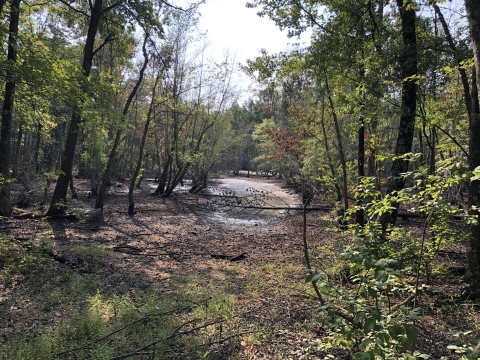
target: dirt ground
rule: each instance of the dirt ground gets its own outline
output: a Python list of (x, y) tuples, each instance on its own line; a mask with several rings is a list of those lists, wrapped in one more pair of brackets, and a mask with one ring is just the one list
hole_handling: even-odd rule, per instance
[[(0, 231), (12, 236), (20, 246), (47, 240), (53, 245), (49, 260), (59, 272), (73, 268), (79, 274), (95, 274), (101, 278), (100, 287), (107, 287), (110, 293), (120, 295), (140, 291), (153, 291), (171, 296), (177, 292), (215, 296), (216, 291), (227, 293), (235, 299), (235, 313), (244, 314), (238, 326), (246, 329), (256, 326), (265, 334), (251, 343), (239, 336), (233, 348), (236, 354), (231, 353), (223, 358), (268, 359), (307, 359), (324, 358), (325, 350), (314, 348), (315, 339), (323, 335), (321, 325), (305, 326), (315, 314), (318, 304), (301, 275), (303, 253), (301, 211), (291, 211), (269, 222), (253, 223), (220, 221), (213, 216), (217, 209), (211, 196), (178, 193), (166, 199), (151, 197), (148, 184), (136, 193), (136, 214), (132, 217), (127, 214), (128, 201), (126, 195), (127, 185), (114, 184), (107, 195), (103, 222), (62, 219), (13, 219), (0, 221)], [(55, 324), (54, 308), (41, 306), (42, 283), (29, 287), (28, 292), (19, 291), (32, 275), (18, 274), (0, 278), (0, 323), (2, 340), (7, 341), (21, 333), (27, 334), (40, 326), (47, 329)], [(422, 304), (426, 310), (422, 328), (423, 348), (438, 356), (456, 357), (443, 343), (452, 331), (466, 329), (480, 330), (479, 310), (472, 305), (467, 312), (459, 299), (459, 285), (443, 283), (441, 289)], [(316, 204), (326, 210), (308, 212), (307, 233), (313, 257), (321, 258), (345, 239), (336, 227), (330, 203)], [(95, 199), (89, 198), (86, 181), (77, 181), (76, 185), (79, 196), (71, 205), (79, 212), (93, 208)], [(41, 195), (41, 188), (32, 195), (32, 210), (37, 206)], [(348, 354), (337, 353), (336, 359), (348, 358)], [(416, 227), (415, 219), (404, 226)], [(458, 262), (464, 261), (464, 255), (460, 255)], [(256, 181), (275, 182), (261, 178)]]

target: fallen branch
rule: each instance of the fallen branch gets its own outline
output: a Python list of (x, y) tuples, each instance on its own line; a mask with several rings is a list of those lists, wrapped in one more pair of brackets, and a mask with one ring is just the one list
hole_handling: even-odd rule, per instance
[(230, 255), (214, 254), (209, 255), (213, 258), (217, 259), (221, 259), (228, 260), (232, 262), (241, 260), (245, 258), (247, 253), (241, 253), (241, 254), (234, 256)]
[(390, 313), (396, 310), (402, 306), (413, 300), (417, 295), (417, 293), (413, 293), (408, 297), (399, 303), (398, 303), (391, 307), (390, 312)]
[(220, 322), (210, 322), (193, 328), (185, 331), (180, 331), (180, 329), (196, 321), (196, 319), (193, 319), (182, 324), (174, 330), (174, 332), (168, 336), (154, 341), (137, 349), (136, 349), (129, 353), (121, 355), (111, 358), (111, 360), (119, 360), (138, 355), (138, 353), (147, 349), (163, 341), (166, 341), (181, 335), (185, 335), (207, 327), (216, 324)]
[(172, 310), (167, 312), (163, 312), (148, 314), (136, 320), (131, 322), (120, 328), (98, 339), (80, 346), (78, 347), (67, 350), (60, 353), (55, 354), (56, 357), (72, 352), (80, 350), (88, 347), (92, 345), (100, 342), (120, 332), (137, 323), (145, 321), (151, 321), (154, 317), (171, 315), (177, 313), (182, 312), (186, 310), (190, 310), (192, 306), (187, 306), (182, 308)]
[(194, 322), (199, 319), (195, 319), (185, 322), (175, 329), (173, 333), (163, 338), (156, 340), (133, 351), (129, 353), (117, 356), (110, 359), (111, 360), (119, 360), (138, 355), (141, 352), (163, 341), (166, 341), (174, 338), (178, 336), (185, 335), (189, 334), (207, 327), (213, 325), (219, 324), (236, 317), (242, 316), (251, 312), (258, 308), (258, 307), (226, 319), (222, 319), (209, 322), (199, 326), (183, 331), (179, 331), (184, 327)]
[(233, 334), (224, 338), (214, 341), (208, 343), (204, 343), (194, 346), (196, 347), (200, 347), (211, 346), (217, 344), (221, 344), (233, 338), (245, 335), (247, 335), (260, 332), (259, 330), (254, 330), (250, 331), (247, 331)]

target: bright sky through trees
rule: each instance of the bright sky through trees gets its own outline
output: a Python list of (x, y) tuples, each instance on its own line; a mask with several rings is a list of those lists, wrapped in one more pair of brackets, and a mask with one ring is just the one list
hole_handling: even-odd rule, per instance
[[(250, 9), (245, 6), (247, 0), (207, 0), (207, 3), (200, 7), (201, 14), (199, 28), (203, 31), (207, 31), (207, 36), (212, 45), (213, 56), (220, 62), (223, 57), (224, 50), (229, 50), (230, 56), (235, 56), (238, 62), (245, 64), (247, 59), (252, 59), (260, 54), (260, 50), (264, 48), (270, 53), (276, 53), (290, 49), (292, 44), (307, 40), (309, 36), (304, 36), (304, 39), (288, 38), (286, 31), (281, 31), (271, 19), (258, 17), (256, 9)], [(241, 82), (243, 87), (248, 86), (248, 80), (243, 78)]]
[(286, 49), (288, 44), (296, 39), (288, 39), (285, 32), (280, 31), (270, 19), (257, 17), (256, 9), (249, 9), (245, 7), (246, 0), (208, 0), (207, 3), (200, 7), (200, 29), (207, 31), (208, 37), (211, 41), (216, 53), (220, 55), (224, 49), (230, 49), (231, 52), (236, 52), (238, 60), (243, 63), (247, 59), (258, 55), (260, 49), (265, 48), (269, 52), (278, 52)]

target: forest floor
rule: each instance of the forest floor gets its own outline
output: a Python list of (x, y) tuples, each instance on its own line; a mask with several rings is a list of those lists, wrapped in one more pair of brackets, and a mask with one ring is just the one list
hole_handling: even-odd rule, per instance
[[(319, 321), (306, 326), (317, 314), (315, 310), (319, 304), (301, 272), (303, 255), (301, 211), (291, 211), (267, 222), (238, 223), (218, 220), (214, 214), (218, 209), (210, 196), (178, 193), (166, 199), (151, 197), (148, 185), (136, 193), (136, 215), (127, 215), (126, 185), (117, 184), (107, 195), (103, 222), (65, 219), (0, 219), (0, 232), (8, 235), (3, 241), (4, 263), (0, 265), (0, 359), (91, 359), (117, 359), (124, 358), (147, 359), (322, 359), (329, 353), (338, 359), (350, 359), (350, 353), (322, 348), (317, 340), (326, 334)], [(461, 278), (455, 274), (432, 276), (429, 296), (421, 297), (419, 306), (423, 308), (423, 320), (419, 323), (421, 343), (419, 349), (438, 359), (443, 356), (452, 359), (459, 358), (447, 345), (478, 341), (480, 326), (480, 312), (477, 304), (464, 299)], [(307, 236), (312, 256), (318, 262), (333, 267), (342, 265), (334, 249), (349, 239), (336, 225), (332, 204), (320, 203), (315, 206), (324, 209), (307, 213)], [(87, 182), (79, 180), (76, 185), (79, 197), (70, 204), (80, 214), (94, 205), (94, 199), (88, 198)], [(453, 268), (461, 268), (465, 262), (464, 246), (459, 246), (443, 258)], [(422, 231), (420, 220), (412, 219), (402, 225), (414, 232)], [(32, 196), (32, 209), (37, 205), (43, 191), (39, 187)], [(259, 178), (255, 181), (276, 182)]]

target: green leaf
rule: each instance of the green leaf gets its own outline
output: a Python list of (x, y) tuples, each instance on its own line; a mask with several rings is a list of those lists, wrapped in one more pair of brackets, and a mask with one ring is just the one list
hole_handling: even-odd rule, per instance
[(366, 312), (365, 311), (361, 311), (357, 313), (353, 321), (355, 324), (359, 323), (364, 320), (366, 316)]
[(374, 318), (370, 318), (366, 320), (364, 326), (364, 333), (367, 334), (374, 330), (376, 323), (376, 319)]
[(368, 287), (368, 293), (372, 298), (376, 298), (377, 296), (377, 291), (372, 287)]
[(373, 352), (369, 351), (371, 352), (359, 352), (354, 354), (354, 355), (356, 359), (365, 360), (375, 360)]
[(381, 315), (379, 311), (377, 310), (373, 310), (371, 313), (374, 318), (379, 321), (380, 321), (381, 317)]
[(404, 333), (404, 330), (402, 326), (398, 325), (394, 325), (388, 329), (388, 331), (390, 335), (394, 340), (398, 338), (398, 336)]
[(418, 340), (419, 330), (413, 326), (409, 325), (405, 325), (405, 330), (408, 340), (414, 344), (418, 344)]
[(335, 316), (337, 314), (338, 310), (338, 309), (330, 307), (328, 310), (327, 314), (329, 315), (327, 316)]
[(317, 313), (318, 312), (324, 311), (330, 308), (330, 305), (324, 305), (316, 309)]
[(390, 337), (385, 333), (378, 333), (377, 338), (382, 342), (382, 346), (387, 346), (390, 342)]

